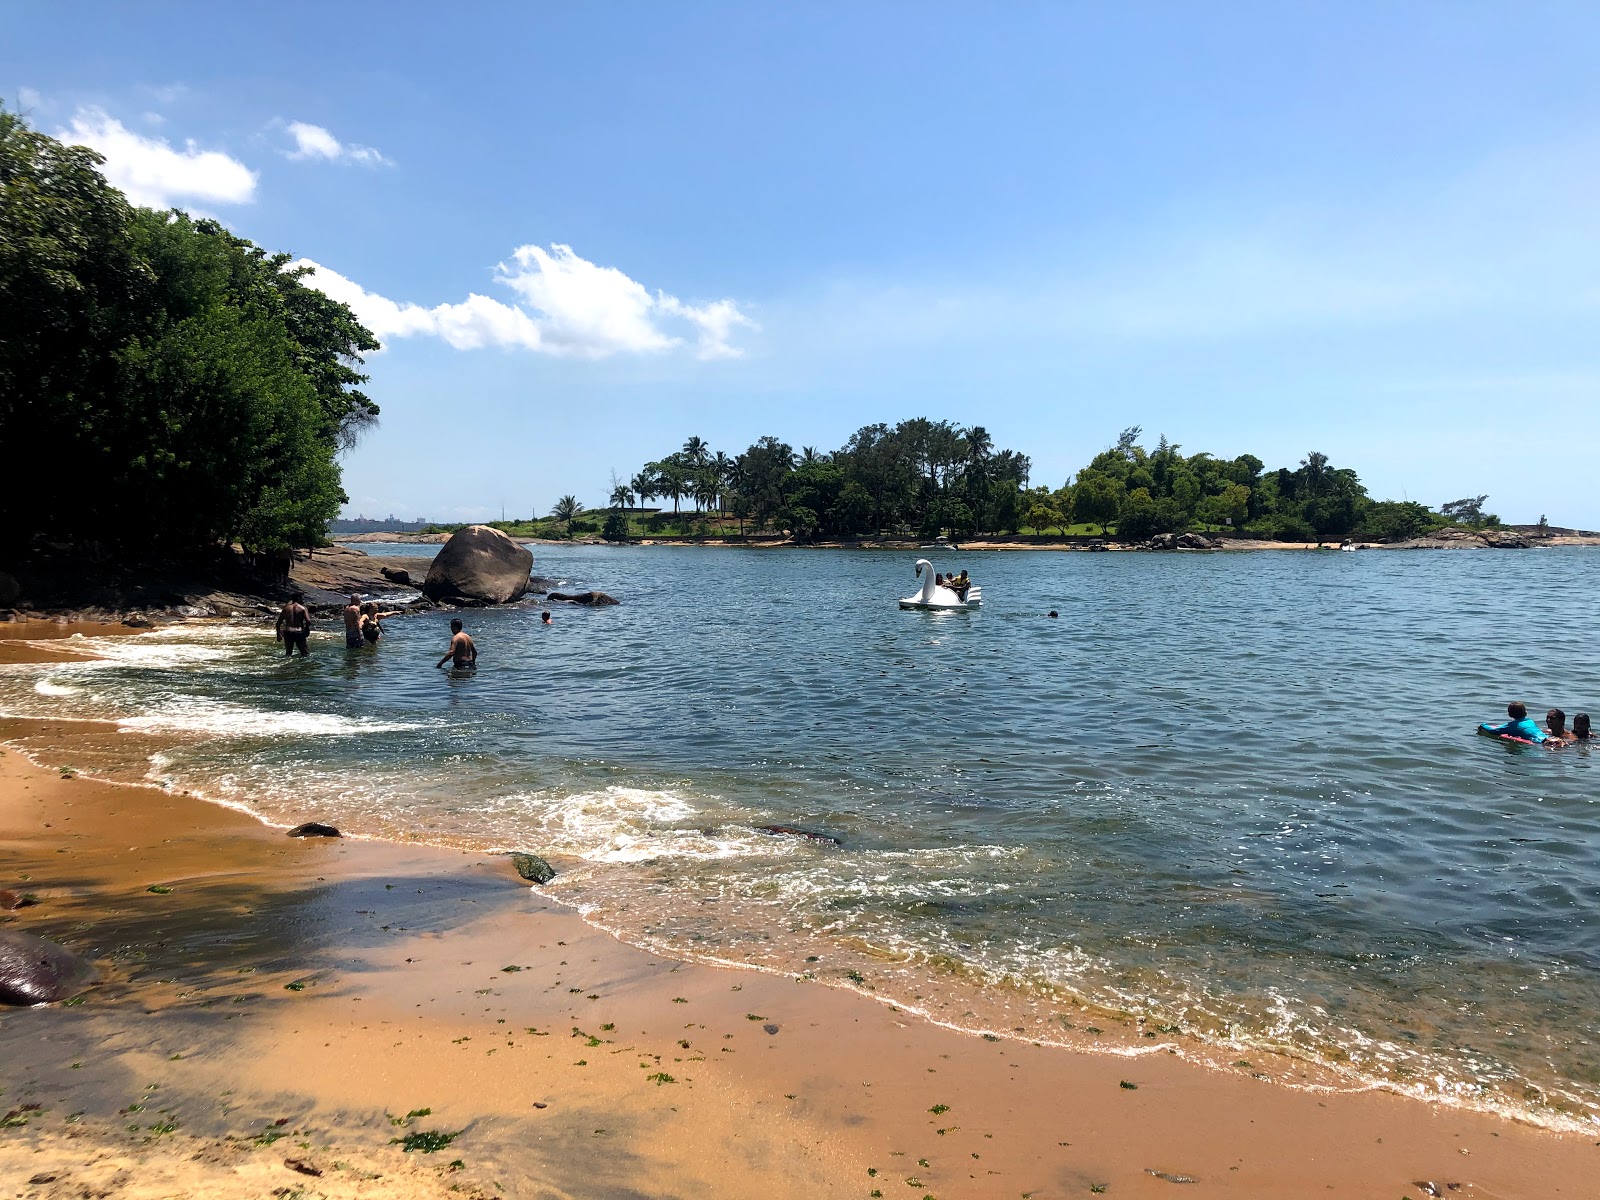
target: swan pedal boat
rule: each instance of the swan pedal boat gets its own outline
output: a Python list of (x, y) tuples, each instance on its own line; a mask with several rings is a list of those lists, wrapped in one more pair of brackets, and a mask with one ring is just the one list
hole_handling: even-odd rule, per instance
[(899, 600), (899, 607), (904, 610), (933, 610), (938, 611), (977, 610), (982, 604), (982, 588), (975, 584), (969, 587), (965, 601), (951, 588), (935, 583), (935, 572), (931, 563), (925, 559), (918, 559), (915, 565), (916, 574), (924, 580), (919, 593)]

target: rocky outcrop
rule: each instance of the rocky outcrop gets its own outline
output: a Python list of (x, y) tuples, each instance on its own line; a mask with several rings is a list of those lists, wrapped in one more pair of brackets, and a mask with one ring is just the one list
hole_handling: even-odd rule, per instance
[(567, 602), (587, 606), (601, 606), (616, 605), (621, 602), (605, 593), (591, 590), (583, 593), (575, 594), (568, 594), (553, 592), (548, 594), (547, 599), (551, 601)]
[(1158, 551), (1183, 550), (1207, 550), (1221, 548), (1222, 542), (1218, 539), (1212, 539), (1197, 533), (1190, 532), (1181, 534), (1171, 533), (1157, 534), (1145, 542), (1138, 545), (1136, 549)]
[(34, 1005), (67, 999), (95, 981), (97, 973), (91, 965), (59, 944), (21, 931), (0, 930), (0, 1005)]
[(500, 531), (488, 526), (474, 525), (452, 534), (433, 561), (422, 587), (423, 593), (432, 599), (453, 602), (465, 600), (499, 604), (516, 600), (527, 592), (533, 557), (531, 552)]
[(1532, 544), (1527, 538), (1515, 533), (1491, 529), (1484, 529), (1479, 535), (1487, 547), (1505, 549), (1530, 549)]
[(409, 571), (402, 569), (397, 569), (386, 567), (380, 567), (380, 574), (389, 581), (404, 586), (411, 586), (412, 582)]

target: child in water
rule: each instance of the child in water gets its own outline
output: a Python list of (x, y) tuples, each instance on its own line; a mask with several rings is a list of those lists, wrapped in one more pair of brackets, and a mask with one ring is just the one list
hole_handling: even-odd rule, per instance
[(1508, 705), (1509, 722), (1494, 727), (1486, 723), (1480, 725), (1480, 730), (1487, 734), (1507, 736), (1535, 743), (1544, 743), (1548, 737), (1528, 718), (1526, 706), (1521, 702), (1513, 702)]

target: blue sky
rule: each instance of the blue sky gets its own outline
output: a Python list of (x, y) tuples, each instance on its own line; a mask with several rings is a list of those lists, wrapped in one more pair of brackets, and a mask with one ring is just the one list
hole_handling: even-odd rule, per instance
[(832, 449), (863, 423), (924, 415), (987, 426), (998, 443), (1033, 455), (1035, 481), (1056, 486), (1131, 423), (1196, 450), (1292, 465), (1313, 448), (1358, 471), (1375, 496), (1439, 502), (1485, 491), (1502, 518), (1600, 525), (1590, 443), (1600, 376), (1600, 8), (1577, 4), (848, 4), (334, 5), (40, 5), (5, 3), (0, 92), (44, 130), (96, 145), (134, 197), (214, 215), (257, 243), (316, 262), (323, 287), (355, 305), (386, 343), (368, 363), (384, 423), (345, 462), (350, 511), (455, 520), (546, 511), (563, 492), (603, 504), (612, 468), (625, 477), (695, 434), (734, 454), (762, 434)]

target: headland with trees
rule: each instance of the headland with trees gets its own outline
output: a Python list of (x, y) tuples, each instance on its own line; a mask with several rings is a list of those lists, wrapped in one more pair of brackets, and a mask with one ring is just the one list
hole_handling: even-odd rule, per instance
[(562, 496), (546, 519), (495, 523), (513, 534), (561, 538), (595, 534), (612, 541), (646, 538), (736, 538), (778, 534), (802, 543), (905, 537), (1015, 536), (1032, 539), (1109, 536), (1135, 543), (1159, 534), (1198, 531), (1293, 543), (1351, 539), (1385, 543), (1417, 538), (1448, 527), (1492, 528), (1501, 524), (1480, 495), (1444, 503), (1436, 510), (1412, 500), (1374, 500), (1352, 468), (1336, 466), (1314, 450), (1296, 464), (1272, 469), (1252, 453), (1226, 458), (1203, 452), (1187, 455), (1163, 436), (1148, 450), (1138, 426), (1123, 430), (1113, 443), (1058, 487), (1032, 483), (1029, 455), (997, 446), (985, 428), (917, 418), (898, 423), (863, 426), (839, 449), (825, 453), (765, 436), (737, 455), (715, 450), (702, 437), (689, 437), (679, 449), (645, 464), (626, 481), (614, 475), (605, 507), (587, 509), (573, 495)]

